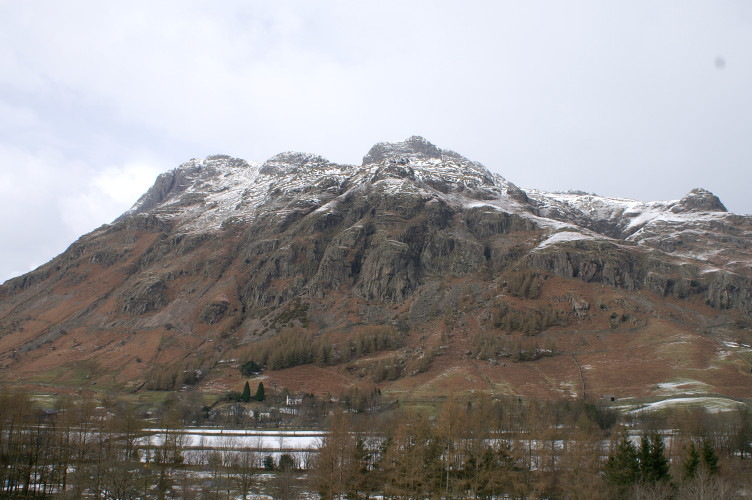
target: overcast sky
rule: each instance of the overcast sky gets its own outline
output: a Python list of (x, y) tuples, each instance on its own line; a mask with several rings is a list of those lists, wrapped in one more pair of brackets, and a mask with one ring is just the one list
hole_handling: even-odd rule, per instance
[(258, 162), (284, 150), (314, 152), (341, 163), (359, 163), (374, 142), (402, 140), (416, 134), (480, 162), (519, 186), (556, 190), (576, 189), (643, 200), (676, 200), (696, 186), (715, 192), (732, 212), (752, 214), (752, 2), (714, 0), (562, 2), (512, 1), (299, 1), (251, 2), (131, 1), (127, 2), (0, 0), (0, 281), (25, 273), (60, 253), (79, 236), (119, 216), (154, 182), (155, 176), (191, 158), (223, 153)]

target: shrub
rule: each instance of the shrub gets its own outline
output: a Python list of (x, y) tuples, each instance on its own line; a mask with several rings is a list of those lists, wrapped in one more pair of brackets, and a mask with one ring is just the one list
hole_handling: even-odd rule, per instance
[(280, 456), (279, 463), (279, 469), (284, 471), (287, 470), (292, 470), (296, 468), (295, 460), (289, 453), (285, 453)]
[(241, 374), (246, 377), (251, 377), (251, 376), (259, 374), (261, 370), (261, 368), (254, 360), (250, 360), (241, 365), (240, 370)]

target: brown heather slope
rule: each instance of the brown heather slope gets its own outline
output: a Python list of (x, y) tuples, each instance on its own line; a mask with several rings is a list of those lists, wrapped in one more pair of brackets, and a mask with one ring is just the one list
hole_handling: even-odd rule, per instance
[(361, 167), (334, 165), (317, 156), (286, 153), (256, 167), (224, 156), (191, 162), (161, 177), (135, 208), (116, 221), (82, 237), (62, 254), (35, 271), (0, 285), (0, 380), (42, 392), (85, 388), (104, 391), (137, 391), (196, 388), (216, 394), (243, 387), (238, 365), (251, 359), (267, 366), (261, 376), (267, 384), (295, 392), (334, 394), (377, 387), (395, 398), (421, 401), (475, 390), (548, 399), (612, 396), (621, 399), (706, 394), (746, 400), (752, 399), (752, 288), (749, 261), (752, 236), (750, 218), (726, 213), (715, 196), (700, 190), (678, 202), (648, 204), (576, 195), (526, 194), (478, 164), (414, 138), (396, 145), (376, 145)]

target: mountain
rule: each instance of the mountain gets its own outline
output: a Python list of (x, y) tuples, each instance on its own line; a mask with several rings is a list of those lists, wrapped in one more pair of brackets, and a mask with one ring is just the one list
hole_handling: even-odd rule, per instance
[(190, 161), (166, 173), (122, 217), (86, 235), (49, 263), (0, 286), (0, 379), (59, 390), (82, 385), (128, 391), (193, 387), (207, 391), (223, 391), (243, 386), (239, 366), (250, 360), (266, 367), (261, 376), (277, 387), (324, 394), (374, 386), (400, 397), (422, 398), (472, 390), (540, 397), (658, 397), (676, 394), (718, 394), (732, 398), (752, 398), (752, 217), (730, 214), (714, 194), (697, 188), (676, 202), (641, 202), (578, 192), (556, 193), (522, 189), (477, 163), (416, 136), (403, 142), (375, 144), (358, 165), (340, 165), (313, 154), (286, 152), (259, 164), (221, 155)]

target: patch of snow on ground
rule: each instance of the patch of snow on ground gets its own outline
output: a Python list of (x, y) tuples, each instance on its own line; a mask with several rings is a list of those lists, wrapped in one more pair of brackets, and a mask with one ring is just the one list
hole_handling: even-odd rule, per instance
[[(297, 451), (314, 450), (318, 448), (324, 435), (320, 434), (294, 435), (282, 433), (269, 434), (265, 433), (217, 433), (209, 434), (205, 432), (194, 430), (186, 430), (176, 433), (181, 436), (182, 443), (186, 448), (205, 449), (230, 449), (249, 448), (263, 451), (280, 450), (288, 450)], [(164, 433), (156, 433), (140, 439), (141, 444), (146, 444), (157, 447), (164, 443)]]
[(718, 413), (724, 411), (731, 411), (736, 409), (739, 404), (735, 401), (727, 399), (714, 397), (690, 397), (688, 398), (673, 398), (655, 402), (633, 410), (629, 413), (634, 413), (654, 411), (674, 406), (683, 406), (688, 405), (704, 407), (706, 411), (713, 413)]
[(538, 249), (542, 249), (552, 245), (568, 242), (582, 240), (589, 240), (596, 239), (592, 236), (578, 232), (570, 231), (562, 231), (553, 234), (537, 246)]
[(657, 386), (659, 391), (665, 394), (694, 394), (706, 392), (711, 388), (708, 385), (698, 381), (689, 379), (681, 379), (673, 381), (660, 383)]
[(723, 344), (727, 347), (737, 349), (748, 349), (752, 346), (745, 344), (737, 342), (731, 341), (723, 341)]

